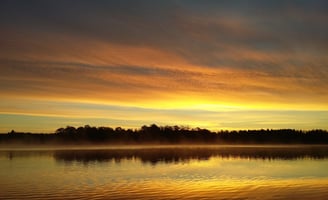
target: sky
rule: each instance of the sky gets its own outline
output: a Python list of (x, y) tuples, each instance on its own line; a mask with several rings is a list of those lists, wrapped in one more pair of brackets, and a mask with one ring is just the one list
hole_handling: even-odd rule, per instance
[(328, 1), (312, 0), (305, 1), (299, 0), (252, 0), (228, 1), (212, 0), (121, 0), (117, 1), (103, 0), (58, 0), (54, 1), (34, 0), (0, 0), (0, 134), (11, 131), (54, 132), (58, 127), (91, 125), (130, 128), (138, 128), (145, 124), (172, 125), (207, 128), (214, 131), (218, 130), (284, 128), (305, 129), (328, 129)]

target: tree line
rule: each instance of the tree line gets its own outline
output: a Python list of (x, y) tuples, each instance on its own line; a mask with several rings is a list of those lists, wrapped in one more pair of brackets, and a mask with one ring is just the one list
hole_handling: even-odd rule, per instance
[(88, 143), (119, 144), (328, 144), (328, 132), (325, 130), (309, 130), (309, 131), (290, 129), (270, 129), (229, 131), (223, 130), (215, 132), (200, 128), (192, 128), (181, 126), (159, 126), (154, 124), (147, 126), (145, 125), (138, 129), (126, 129), (119, 127), (115, 128), (107, 127), (95, 127), (87, 125), (76, 128), (72, 126), (68, 126), (64, 128), (58, 128), (53, 134), (41, 134), (25, 133), (12, 131), (7, 134), (0, 134), (0, 144), (20, 143), (29, 144), (84, 144)]

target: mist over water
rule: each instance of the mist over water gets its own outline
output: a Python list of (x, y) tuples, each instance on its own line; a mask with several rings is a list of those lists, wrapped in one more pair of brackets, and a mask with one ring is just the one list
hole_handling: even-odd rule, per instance
[(81, 147), (77, 148), (40, 148), (28, 149), (24, 148), (0, 150), (0, 199), (288, 199), (292, 198), (303, 199), (322, 199), (328, 195), (328, 146), (223, 146), (219, 147), (211, 146), (119, 146), (108, 148)]

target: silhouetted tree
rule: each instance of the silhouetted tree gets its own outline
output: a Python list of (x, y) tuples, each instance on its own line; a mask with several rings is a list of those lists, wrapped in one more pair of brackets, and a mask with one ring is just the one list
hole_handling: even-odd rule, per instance
[(314, 130), (306, 131), (291, 129), (282, 129), (274, 130), (270, 129), (229, 131), (223, 130), (216, 132), (212, 132), (206, 129), (198, 128), (190, 129), (189, 127), (177, 126), (158, 126), (154, 123), (149, 126), (144, 125), (139, 129), (134, 130), (117, 127), (115, 129), (108, 127), (92, 127), (88, 125), (76, 128), (72, 126), (68, 126), (65, 128), (58, 128), (54, 134), (36, 134), (16, 132), (13, 130), (7, 134), (0, 134), (0, 142), (5, 143), (17, 141), (23, 143), (82, 143), (86, 142), (105, 143), (133, 143), (137, 144), (142, 143), (166, 143), (170, 144), (185, 143), (204, 143), (221, 144), (225, 143), (234, 144), (291, 144), (295, 143), (300, 144), (328, 144), (328, 134), (326, 130)]

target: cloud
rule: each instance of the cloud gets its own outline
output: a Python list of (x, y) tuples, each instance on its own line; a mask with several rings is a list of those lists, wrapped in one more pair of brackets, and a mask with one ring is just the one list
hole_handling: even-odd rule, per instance
[[(245, 109), (282, 110), (286, 109), (303, 110), (327, 110), (328, 91), (327, 44), (328, 29), (326, 23), (328, 16), (326, 1), (251, 1), (115, 1), (57, 1), (53, 2), (35, 1), (12, 1), (1, 1), (0, 12), (0, 24), (2, 28), (0, 36), (0, 86), (2, 103), (7, 105), (5, 113), (32, 113), (26, 109), (14, 107), (24, 102), (12, 101), (16, 98), (38, 102), (42, 101), (108, 104), (115, 106), (137, 107), (151, 109), (193, 109), (218, 110), (224, 107), (236, 107)], [(169, 112), (172, 119), (180, 113)], [(55, 109), (49, 114), (56, 115)]]
[[(132, 102), (151, 101), (155, 102), (168, 101), (181, 98), (181, 103), (190, 98), (211, 103), (241, 103), (239, 99), (243, 98), (243, 104), (257, 104), (261, 101), (265, 103), (276, 102), (293, 104), (297, 102), (308, 103), (314, 102), (319, 106), (325, 102), (327, 85), (326, 81), (327, 69), (322, 67), (296, 67), (289, 64), (284, 65), (285, 55), (275, 55), (281, 62), (282, 67), (277, 67), (272, 63), (272, 69), (261, 70), (261, 62), (267, 63), (271, 61), (264, 53), (244, 50), (238, 52), (239, 57), (250, 55), (250, 61), (246, 62), (253, 67), (230, 67), (231, 64), (242, 65), (247, 61), (235, 59), (235, 62), (216, 68), (190, 63), (182, 57), (156, 49), (152, 49), (143, 47), (123, 46), (80, 41), (75, 43), (67, 40), (64, 47), (51, 43), (45, 43), (35, 50), (32, 46), (27, 52), (12, 54), (11, 60), (9, 55), (0, 60), (1, 67), (1, 87), (4, 94), (17, 96), (22, 95), (41, 97), (80, 99), (89, 99), (116, 102)], [(75, 49), (80, 49), (78, 56), (74, 55)], [(83, 51), (84, 45), (93, 47)], [(226, 57), (232, 57), (236, 55), (227, 54)]]

